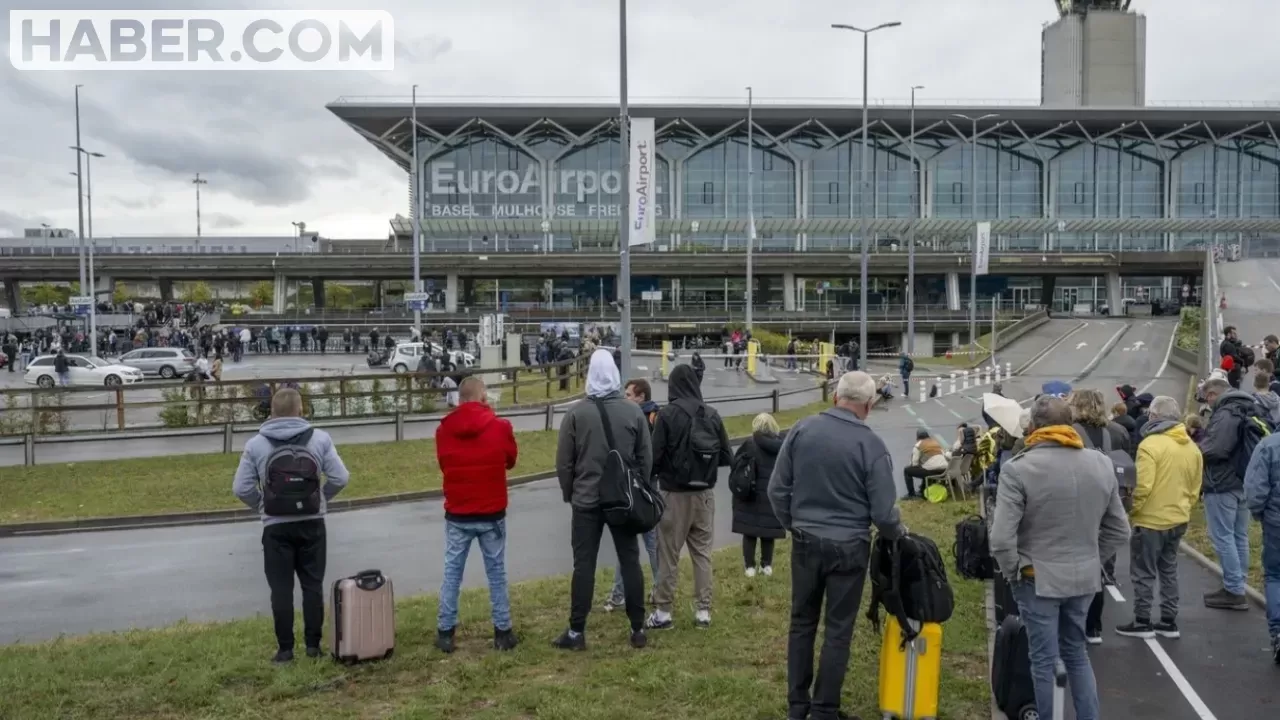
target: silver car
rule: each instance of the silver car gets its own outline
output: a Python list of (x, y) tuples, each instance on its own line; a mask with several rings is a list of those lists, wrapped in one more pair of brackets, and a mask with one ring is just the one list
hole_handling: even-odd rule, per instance
[(185, 349), (173, 348), (142, 348), (128, 352), (119, 358), (118, 363), (135, 368), (149, 375), (158, 375), (163, 378), (169, 379), (185, 375), (194, 368), (196, 359), (192, 353)]

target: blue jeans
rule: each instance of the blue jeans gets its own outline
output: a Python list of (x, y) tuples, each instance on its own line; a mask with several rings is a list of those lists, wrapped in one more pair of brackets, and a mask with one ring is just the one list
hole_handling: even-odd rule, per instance
[(1208, 534), (1222, 567), (1225, 590), (1237, 595), (1243, 595), (1245, 591), (1245, 573), (1249, 563), (1248, 531), (1250, 518), (1242, 490), (1223, 493), (1205, 493), (1203, 500)]
[[(658, 573), (657, 528), (642, 534), (643, 544), (648, 555), (655, 584)], [(623, 581), (620, 566), (616, 566), (613, 586), (609, 598), (609, 602), (614, 605), (622, 605), (625, 599)]]
[(457, 625), (458, 608), (457, 604), (467, 558), (473, 539), (478, 539), (484, 562), (490, 596), (492, 619), (495, 629), (508, 630), (512, 627), (508, 582), (505, 567), (505, 550), (506, 530), (505, 519), (492, 522), (464, 522), (446, 521), (446, 542), (444, 564), (444, 575), (440, 594), (437, 626), (439, 630), (448, 631)]
[(1280, 527), (1264, 524), (1262, 526), (1263, 547), (1262, 551), (1264, 582), (1269, 632), (1272, 637), (1280, 636)]
[(57, 373), (57, 375), (60, 386), (65, 387), (69, 386), (69, 372), (63, 372), (61, 373)]
[(1086, 651), (1085, 632), (1086, 616), (1094, 593), (1066, 598), (1038, 597), (1034, 580), (1021, 580), (1013, 588), (1023, 622), (1027, 628), (1036, 702), (1041, 720), (1063, 720), (1052, 717), (1055, 667), (1058, 660), (1062, 660), (1065, 666), (1077, 720), (1099, 720), (1099, 704), (1095, 677)]

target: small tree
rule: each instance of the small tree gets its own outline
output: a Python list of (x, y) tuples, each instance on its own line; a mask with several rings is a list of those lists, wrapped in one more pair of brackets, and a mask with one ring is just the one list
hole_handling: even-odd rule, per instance
[(56, 304), (66, 301), (63, 293), (56, 287), (49, 283), (40, 283), (32, 288), (29, 297), (30, 302), (39, 305), (47, 305)]
[(261, 281), (254, 284), (251, 288), (249, 294), (249, 298), (253, 307), (260, 308), (266, 305), (274, 303), (275, 290), (274, 285), (271, 281)]
[(213, 297), (213, 292), (209, 285), (204, 281), (197, 281), (187, 286), (185, 294), (185, 300), (194, 303), (208, 303), (212, 301)]
[(126, 303), (132, 299), (129, 295), (125, 287), (122, 283), (117, 283), (112, 294), (112, 300), (114, 304), (118, 305)]
[(354, 307), (354, 292), (349, 286), (341, 284), (331, 284), (326, 286), (326, 292), (328, 304), (332, 307), (338, 309), (350, 309)]

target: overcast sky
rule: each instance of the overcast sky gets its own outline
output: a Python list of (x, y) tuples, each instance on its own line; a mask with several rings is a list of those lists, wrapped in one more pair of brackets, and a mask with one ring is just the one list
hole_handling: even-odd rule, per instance
[[(460, 96), (507, 98), (587, 97), (617, 99), (617, 3), (612, 0), (457, 0), (210, 2), (139, 0), (59, 1), (48, 5), (85, 8), (380, 7), (394, 14), (398, 48), (395, 72), (372, 74), (345, 72), (22, 72), (0, 63), (0, 235), (20, 233), (23, 227), (76, 227), (74, 136), (73, 86), (80, 82), (83, 144), (108, 156), (94, 163), (94, 223), (96, 235), (195, 234), (194, 173), (208, 179), (202, 193), (205, 234), (289, 234), (298, 219), (327, 237), (386, 237), (388, 218), (407, 209), (405, 174), (323, 107), (342, 95), (403, 95), (417, 82), (424, 101)], [(730, 97), (751, 84), (760, 98), (858, 98), (861, 50), (854, 35), (826, 29), (831, 22), (870, 25), (897, 19), (904, 25), (873, 40), (869, 94), (874, 98), (904, 98), (912, 84), (926, 85), (919, 102), (935, 98), (1033, 99), (1039, 97), (1041, 25), (1056, 18), (1051, 0), (631, 0), (629, 26), (632, 99)], [(1135, 0), (1134, 9), (1148, 13), (1148, 98), (1150, 102), (1243, 100), (1280, 101), (1280, 49), (1273, 37), (1280, 20), (1280, 0)], [(43, 0), (0, 0), (0, 10), (47, 6)], [(8, 11), (0, 40), (7, 58)]]

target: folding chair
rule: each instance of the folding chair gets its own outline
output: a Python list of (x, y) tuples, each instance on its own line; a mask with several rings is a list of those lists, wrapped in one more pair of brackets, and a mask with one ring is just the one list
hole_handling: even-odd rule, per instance
[(953, 498), (958, 494), (963, 500), (967, 500), (967, 487), (970, 481), (970, 472), (974, 456), (969, 454), (962, 454), (951, 458), (943, 480), (949, 486)]

